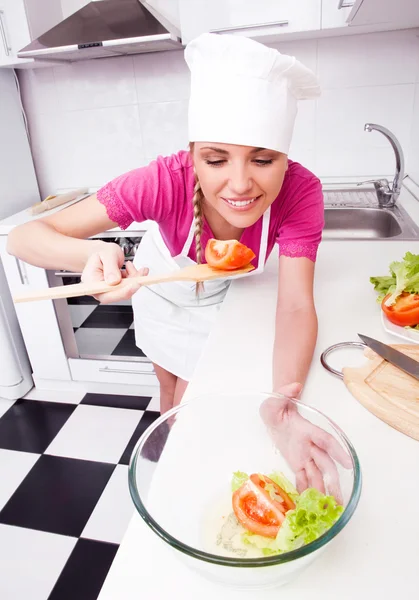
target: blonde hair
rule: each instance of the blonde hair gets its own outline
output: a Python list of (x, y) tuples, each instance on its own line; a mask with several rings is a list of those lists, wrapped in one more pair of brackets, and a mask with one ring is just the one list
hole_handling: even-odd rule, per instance
[[(197, 264), (202, 264), (202, 250), (201, 239), (203, 228), (203, 205), (204, 195), (195, 168), (194, 169), (194, 173), (195, 181), (192, 200), (195, 232), (194, 234), (195, 238), (196, 260)], [(203, 290), (203, 283), (199, 281), (196, 285), (196, 294), (198, 297), (199, 292)], [(191, 156), (192, 154), (194, 145), (192, 141), (189, 145)]]

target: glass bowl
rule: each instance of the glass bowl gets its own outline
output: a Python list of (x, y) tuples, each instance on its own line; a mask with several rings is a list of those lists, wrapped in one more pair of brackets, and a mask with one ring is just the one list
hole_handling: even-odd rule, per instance
[[(358, 458), (353, 446), (339, 427), (319, 411), (299, 401), (274, 394), (241, 392), (224, 394), (214, 392), (194, 397), (162, 415), (144, 432), (133, 451), (129, 466), (129, 489), (135, 506), (145, 523), (190, 567), (212, 581), (242, 589), (260, 589), (283, 585), (292, 579), (324, 550), (351, 519), (359, 500), (361, 489), (361, 476)], [(304, 418), (333, 436), (350, 458), (351, 468), (344, 468), (334, 460), (342, 493), (344, 511), (334, 525), (320, 537), (309, 544), (283, 554), (248, 558), (227, 552), (217, 544), (217, 537), (224, 520), (231, 511), (231, 484), (233, 471), (268, 474), (280, 470), (294, 485), (296, 480), (293, 472), (279, 449), (261, 416), (261, 407), (267, 403), (282, 403), (288, 401), (292, 410), (296, 410)]]

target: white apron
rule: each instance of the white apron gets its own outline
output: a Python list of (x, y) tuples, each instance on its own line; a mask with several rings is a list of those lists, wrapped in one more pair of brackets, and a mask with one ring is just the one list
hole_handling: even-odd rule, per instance
[[(230, 284), (231, 277), (205, 282), (203, 291), (196, 299), (194, 282), (175, 282), (158, 284), (140, 288), (132, 298), (136, 344), (152, 362), (189, 382)], [(134, 261), (135, 268), (148, 267), (151, 275), (168, 273), (197, 263), (187, 256), (194, 241), (194, 221), (192, 221), (190, 231), (182, 251), (178, 256), (172, 257), (162, 238), (157, 224), (153, 223), (142, 239), (135, 256)], [(266, 258), (270, 217), (270, 206), (263, 216), (258, 268), (248, 273), (236, 277), (246, 277), (263, 272)]]

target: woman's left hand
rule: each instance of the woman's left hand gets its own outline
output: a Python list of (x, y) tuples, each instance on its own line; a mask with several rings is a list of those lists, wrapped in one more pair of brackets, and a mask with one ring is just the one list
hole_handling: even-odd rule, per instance
[[(334, 496), (339, 503), (343, 502), (338, 473), (334, 460), (338, 462), (345, 468), (352, 468), (352, 463), (350, 457), (343, 449), (335, 438), (300, 415), (295, 405), (271, 396), (263, 403), (260, 410), (261, 416), (268, 428), (274, 442), (296, 475), (296, 486), (299, 493), (309, 487), (314, 487), (323, 493), (328, 493)], [(286, 385), (277, 392), (290, 398), (298, 398), (302, 387), (299, 383)]]

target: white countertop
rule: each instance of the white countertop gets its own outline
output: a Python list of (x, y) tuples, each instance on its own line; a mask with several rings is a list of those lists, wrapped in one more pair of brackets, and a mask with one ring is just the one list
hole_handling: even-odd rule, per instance
[[(22, 224), (40, 219), (46, 216), (49, 216), (61, 211), (83, 199), (87, 194), (82, 194), (75, 199), (65, 204), (44, 212), (37, 215), (30, 214), (29, 209), (25, 209), (19, 212), (0, 220), (0, 235), (7, 235), (15, 227)], [(114, 232), (119, 235), (122, 231), (123, 235), (129, 237), (130, 233), (147, 231), (151, 221), (145, 221), (140, 223), (134, 222), (125, 230), (123, 230), (119, 227), (108, 230), (108, 232)], [(72, 191), (68, 189), (62, 189), (56, 191), (56, 195)], [(88, 193), (92, 194), (96, 192), (98, 188), (88, 188)]]
[[(367, 592), (385, 591), (407, 599), (417, 597), (419, 582), (417, 571), (419, 560), (419, 524), (417, 513), (419, 490), (419, 443), (388, 426), (363, 408), (347, 390), (342, 381), (325, 371), (318, 360), (325, 347), (337, 342), (357, 339), (358, 331), (390, 343), (399, 341), (384, 332), (380, 319), (380, 309), (369, 276), (387, 274), (389, 263), (402, 257), (407, 250), (418, 252), (419, 246), (412, 242), (325, 242), (320, 247), (316, 271), (315, 297), (319, 320), (318, 343), (302, 400), (322, 410), (343, 429), (354, 445), (359, 457), (364, 481), (360, 503), (351, 521), (326, 550), (295, 582), (276, 590), (257, 592), (234, 591), (211, 583), (189, 570), (143, 522), (135, 513), (102, 589), (99, 600), (136, 600), (140, 596), (153, 600), (172, 600), (174, 594), (185, 600), (214, 600), (237, 600), (262, 596), (267, 600), (275, 599), (300, 600), (304, 593), (313, 600), (366, 598)], [(251, 278), (236, 281), (232, 285), (185, 399), (206, 391), (241, 389), (267, 391), (271, 390), (271, 367), (277, 276), (277, 256), (274, 252), (257, 283)], [(332, 363), (338, 368), (350, 364), (362, 364), (364, 360), (361, 351), (336, 355)]]

